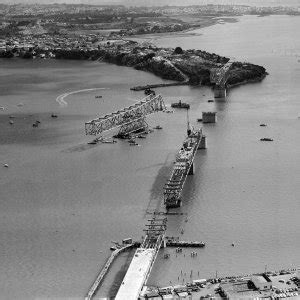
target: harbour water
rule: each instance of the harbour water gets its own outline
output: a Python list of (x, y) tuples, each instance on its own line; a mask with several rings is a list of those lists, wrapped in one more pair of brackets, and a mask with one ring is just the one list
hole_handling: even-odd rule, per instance
[[(85, 145), (91, 138), (84, 136), (84, 122), (130, 104), (144, 96), (142, 92), (133, 92), (128, 89), (139, 84), (164, 82), (152, 74), (127, 68), (96, 62), (40, 60), (15, 60), (1, 60), (0, 77), (1, 98), (0, 103), (5, 109), (0, 111), (0, 162), (8, 164), (8, 168), (0, 168), (0, 242), (1, 250), (0, 299), (78, 299), (83, 297), (109, 253), (110, 241), (129, 237), (140, 239), (147, 214), (158, 206), (162, 198), (162, 187), (171, 170), (174, 157), (185, 135), (186, 114), (179, 110), (172, 114), (155, 114), (149, 118), (149, 124), (162, 125), (163, 130), (157, 131), (140, 141), (141, 147), (129, 147), (128, 143), (120, 141), (116, 144)], [(203, 240), (206, 244), (205, 248), (197, 250), (198, 256), (191, 258), (188, 251), (176, 256), (175, 250), (164, 250), (158, 258), (148, 284), (165, 285), (176, 282), (181, 269), (188, 274), (193, 270), (194, 277), (213, 277), (216, 271), (221, 276), (255, 272), (286, 267), (300, 266), (299, 218), (300, 170), (300, 107), (299, 103), (300, 85), (300, 40), (295, 29), (300, 25), (300, 17), (281, 16), (261, 17), (241, 17), (238, 23), (228, 23), (197, 30), (196, 35), (152, 37), (157, 45), (190, 48), (198, 48), (265, 66), (269, 74), (262, 83), (246, 85), (230, 90), (226, 102), (207, 103), (214, 95), (209, 88), (184, 86), (158, 89), (168, 105), (181, 99), (191, 104), (190, 119), (196, 124), (203, 111), (217, 111), (218, 124), (204, 124), (203, 129), (208, 139), (208, 150), (197, 153), (195, 174), (186, 183), (183, 208), (178, 209), (186, 215), (169, 217), (168, 235), (179, 236), (184, 240)], [(75, 93), (64, 98), (65, 104), (56, 102), (58, 96), (69, 92), (94, 88), (101, 89)], [(104, 296), (112, 292), (110, 288), (105, 288), (98, 293)], [(273, 142), (259, 142), (261, 137), (273, 137)], [(164, 260), (163, 255), (166, 251), (172, 254), (169, 260)], [(37, 129), (31, 126), (36, 120), (42, 121)], [(9, 115), (15, 115), (13, 126), (9, 124)], [(51, 118), (51, 113), (59, 114), (57, 119)], [(259, 123), (266, 123), (268, 127), (260, 127)], [(102, 99), (96, 99), (95, 95), (102, 95)]]

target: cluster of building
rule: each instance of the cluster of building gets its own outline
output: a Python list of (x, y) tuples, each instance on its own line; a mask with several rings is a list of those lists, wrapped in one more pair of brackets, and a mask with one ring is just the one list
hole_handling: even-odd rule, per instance
[(0, 5), (0, 15), (11, 16), (18, 16), (22, 15), (27, 16), (39, 16), (42, 14), (51, 15), (68, 13), (66, 14), (75, 14), (85, 12), (104, 11), (112, 9), (115, 13), (119, 13), (123, 12), (127, 10), (124, 6), (120, 5), (98, 5), (76, 4), (68, 4), (64, 3), (58, 4), (59, 3), (45, 4), (40, 4), (36, 3), (32, 4), (24, 3), (18, 3), (10, 5)]
[(183, 299), (189, 300), (196, 299), (251, 299), (255, 300), (262, 299), (279, 299), (284, 298), (299, 299), (300, 295), (298, 291), (300, 279), (299, 281), (300, 272), (295, 269), (288, 271), (284, 271), (273, 273), (264, 273), (255, 275), (236, 278), (234, 277), (218, 279), (212, 279), (208, 280), (204, 279), (195, 280), (185, 285), (174, 285), (163, 288), (145, 287), (140, 296), (140, 299), (149, 299), (153, 300), (160, 299), (172, 299), (176, 300)]
[(300, 14), (300, 7), (285, 6), (267, 7), (254, 6), (240, 5), (220, 5), (209, 4), (205, 5), (191, 6), (182, 7), (174, 6), (170, 6), (159, 8), (155, 8), (156, 13), (161, 13), (169, 15), (192, 14), (219, 14), (230, 15), (253, 14)]
[(69, 36), (53, 35), (44, 34), (39, 36), (31, 36), (33, 35), (19, 37), (21, 36), (0, 39), (0, 56), (5, 52), (9, 52), (16, 56), (22, 56), (30, 52), (33, 56), (55, 58), (53, 51), (64, 50), (69, 51), (75, 49), (84, 51), (97, 50), (100, 42), (105, 41), (105, 37), (96, 34), (92, 34), (73, 36)]

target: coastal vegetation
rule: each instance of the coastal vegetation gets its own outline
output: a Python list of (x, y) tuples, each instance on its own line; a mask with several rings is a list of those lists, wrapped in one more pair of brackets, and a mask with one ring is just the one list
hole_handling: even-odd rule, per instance
[[(223, 67), (229, 60), (229, 58), (201, 50), (189, 49), (191, 50), (184, 50), (180, 47), (172, 48), (165, 48), (157, 47), (151, 44), (145, 45), (132, 41), (119, 41), (117, 42), (108, 42), (97, 48), (89, 50), (85, 49), (63, 49), (59, 48), (49, 49), (46, 51), (37, 47), (25, 51), (23, 50), (18, 53), (20, 57), (25, 58), (41, 57), (45, 58), (49, 57), (59, 59), (90, 60), (96, 60), (134, 68), (138, 70), (148, 71), (164, 79), (172, 80), (192, 85), (205, 85), (209, 86), (213, 84), (211, 80), (211, 73)], [(228, 87), (249, 82), (262, 80), (267, 73), (264, 67), (249, 63), (233, 62), (233, 63), (228, 73), (228, 77), (226, 83)], [(1, 57), (9, 58), (14, 56), (13, 51), (5, 51), (0, 53)]]
[[(211, 73), (220, 68), (230, 60), (226, 57), (200, 50), (184, 50), (179, 47), (175, 48), (162, 48), (152, 45), (144, 46), (135, 42), (129, 41), (122, 45), (107, 45), (96, 50), (91, 51), (87, 51), (69, 50), (71, 51), (61, 50), (53, 51), (57, 59), (87, 59), (98, 60), (119, 65), (132, 67), (136, 69), (150, 72), (164, 79), (172, 80), (180, 82), (185, 82), (191, 85), (212, 85), (211, 78)], [(263, 79), (267, 73), (264, 67), (250, 63), (234, 62), (229, 72), (227, 83), (228, 87), (250, 81), (258, 81)]]

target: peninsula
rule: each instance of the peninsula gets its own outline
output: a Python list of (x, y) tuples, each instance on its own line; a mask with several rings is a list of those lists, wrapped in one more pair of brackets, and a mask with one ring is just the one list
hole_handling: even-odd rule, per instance
[[(16, 44), (13, 49), (6, 49), (0, 52), (0, 57), (10, 58), (14, 57), (27, 58), (40, 58), (86, 60), (97, 60), (124, 66), (132, 67), (136, 69), (150, 72), (164, 79), (172, 80), (172, 83), (160, 84), (156, 86), (185, 85), (201, 85), (212, 86), (211, 75), (217, 70), (223, 67), (230, 59), (226, 57), (200, 50), (184, 50), (180, 47), (172, 48), (163, 48), (147, 43), (139, 43), (135, 41), (125, 40), (110, 40), (85, 47), (72, 46), (72, 39), (68, 38), (67, 45), (58, 44), (60, 45), (53, 44), (46, 47), (36, 45), (27, 49), (23, 47), (21, 43)], [(261, 81), (267, 74), (264, 67), (250, 63), (233, 61), (227, 75), (226, 86), (228, 88), (244, 83)], [(146, 88), (146, 86), (133, 88), (135, 90)]]
[[(138, 70), (142, 70), (150, 72), (164, 79), (172, 80), (184, 85), (203, 85), (210, 86), (214, 84), (211, 81), (211, 74), (225, 65), (230, 59), (213, 53), (200, 50), (184, 50), (180, 47), (172, 48), (162, 48), (149, 44), (140, 44), (135, 41), (108, 41), (105, 45), (99, 46), (97, 50), (86, 51), (70, 50), (59, 50), (53, 51), (56, 58), (71, 59), (78, 59), (82, 58), (86, 59), (99, 60), (120, 65), (132, 67)], [(261, 66), (244, 62), (233, 62), (227, 76), (226, 87), (230, 87), (249, 82), (254, 82), (262, 80), (267, 74), (265, 68)], [(175, 83), (166, 84), (167, 86)]]

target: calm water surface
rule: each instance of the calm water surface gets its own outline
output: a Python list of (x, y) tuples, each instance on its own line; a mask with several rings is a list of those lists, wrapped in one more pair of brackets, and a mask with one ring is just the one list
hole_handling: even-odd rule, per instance
[[(84, 121), (131, 104), (142, 97), (142, 93), (130, 92), (129, 87), (140, 84), (163, 81), (153, 75), (128, 68), (94, 62), (66, 61), (50, 61), (0, 60), (1, 92), (0, 106), (6, 107), (0, 114), (0, 162), (9, 164), (9, 168), (0, 168), (0, 211), (1, 299), (82, 298), (109, 253), (110, 241), (130, 237), (141, 238), (143, 226), (147, 218), (146, 211), (155, 209), (161, 201), (162, 187), (171, 170), (173, 159), (185, 135), (185, 113), (180, 111), (170, 114), (155, 114), (148, 119), (151, 125), (161, 124), (163, 129), (140, 141), (141, 147), (131, 147), (125, 142), (99, 145), (95, 147), (85, 145), (91, 139), (84, 135)], [(192, 269), (194, 277), (210, 277), (217, 271), (219, 275), (251, 273), (264, 270), (266, 264), (269, 270), (300, 265), (299, 213), (300, 171), (300, 108), (299, 103), (300, 85), (300, 41), (296, 31), (300, 24), (300, 18), (287, 16), (259, 18), (253, 16), (241, 18), (240, 22), (216, 26), (196, 31), (202, 35), (182, 37), (154, 37), (156, 43), (163, 46), (180, 46), (184, 48), (197, 48), (264, 65), (270, 74), (262, 83), (247, 85), (231, 90), (226, 102), (206, 103), (213, 95), (209, 88), (175, 87), (159, 90), (167, 104), (183, 98), (192, 105), (190, 119), (195, 122), (203, 110), (214, 110), (218, 112), (218, 124), (203, 126), (208, 139), (208, 149), (196, 155), (196, 174), (187, 181), (184, 194), (185, 202), (180, 211), (187, 213), (188, 223), (185, 216), (169, 218), (168, 235), (179, 235), (184, 227), (183, 239), (204, 240), (208, 246), (198, 251), (197, 258), (191, 259), (189, 250), (177, 257), (172, 250), (163, 250), (171, 253), (171, 259), (163, 260), (160, 254), (148, 283), (155, 285), (165, 285), (176, 282), (181, 269), (189, 275)], [(63, 108), (56, 100), (57, 96), (71, 91), (98, 87), (105, 89), (73, 94), (65, 98), (67, 105)], [(111, 287), (107, 285), (98, 293), (103, 296), (111, 294)], [(258, 140), (264, 136), (274, 138), (274, 143), (263, 143)], [(35, 120), (42, 121), (38, 128), (31, 127)], [(15, 118), (11, 127), (8, 116), (13, 114)], [(57, 120), (50, 117), (52, 112), (59, 114)], [(124, 256), (119, 265), (129, 263)], [(104, 97), (99, 100), (94, 97), (100, 94)], [(268, 127), (258, 127), (263, 121)]]

